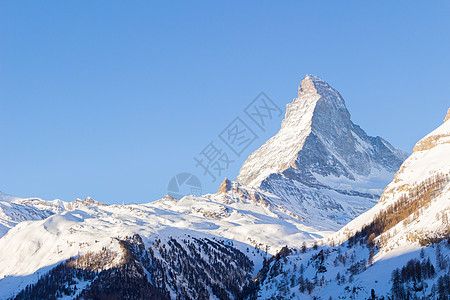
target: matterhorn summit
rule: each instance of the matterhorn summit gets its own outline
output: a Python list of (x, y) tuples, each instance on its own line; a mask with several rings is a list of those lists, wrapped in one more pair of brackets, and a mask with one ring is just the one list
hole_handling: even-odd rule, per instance
[(289, 203), (312, 215), (319, 210), (323, 217), (335, 220), (342, 225), (374, 205), (387, 183), (391, 181), (395, 173), (408, 155), (380, 137), (371, 137), (351, 121), (350, 114), (340, 93), (319, 77), (308, 74), (301, 82), (298, 89), (298, 97), (287, 105), (286, 114), (279, 132), (248, 157), (240, 170), (237, 181), (243, 185), (259, 188), (282, 198), (284, 202)]

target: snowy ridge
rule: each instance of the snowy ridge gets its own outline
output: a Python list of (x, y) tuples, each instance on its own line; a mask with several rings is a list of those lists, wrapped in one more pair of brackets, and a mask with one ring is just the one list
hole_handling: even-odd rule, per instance
[[(206, 201), (203, 206), (204, 210), (199, 209), (202, 205), (197, 206), (192, 210), (185, 204), (193, 199), (187, 197), (179, 205), (180, 210), (189, 209), (188, 213), (177, 213), (172, 210), (164, 209), (170, 199), (166, 198), (159, 202), (146, 205), (118, 205), (85, 207), (53, 215), (44, 220), (20, 223), (9, 231), (0, 241), (0, 298), (8, 297), (38, 280), (38, 274), (45, 274), (49, 269), (70, 258), (100, 252), (106, 249), (120, 257), (123, 251), (118, 241), (137, 234), (143, 239), (146, 248), (153, 247), (157, 240), (184, 239), (188, 236), (193, 237), (225, 240), (220, 236), (231, 236), (234, 240), (233, 247), (244, 253), (247, 248), (253, 249), (250, 258), (258, 269), (252, 268), (248, 276), (254, 276), (256, 271), (261, 267), (263, 257), (267, 254), (262, 250), (269, 250), (274, 253), (282, 246), (278, 244), (301, 238), (302, 233), (293, 228), (288, 230), (289, 223), (274, 224), (274, 218), (258, 219), (258, 214), (249, 212), (244, 213), (236, 210), (232, 212), (229, 220), (220, 220), (216, 216), (204, 217), (210, 202)], [(275, 236), (275, 231), (279, 236), (271, 241), (269, 235)], [(273, 231), (262, 229), (270, 225)], [(255, 240), (248, 240), (249, 235)], [(266, 245), (270, 245), (274, 248), (269, 249)]]
[[(0, 237), (6, 234), (8, 230), (23, 221), (39, 220), (44, 219), (59, 210), (51, 210), (52, 204), (44, 200), (36, 198), (28, 198), (26, 199), (10, 195), (0, 192)], [(46, 203), (44, 206), (40, 205), (35, 206), (30, 203)]]
[(0, 238), (7, 233), (7, 231), (23, 221), (42, 220), (54, 214), (62, 213), (67, 210), (71, 210), (86, 206), (94, 206), (105, 205), (88, 197), (83, 200), (77, 199), (71, 202), (67, 202), (57, 199), (50, 201), (39, 198), (22, 198), (10, 195), (0, 192)]
[(4, 193), (0, 191), (0, 201), (11, 202), (13, 202), (15, 200), (20, 200), (21, 198), (7, 194)]
[[(79, 208), (50, 215), (47, 219), (19, 223), (0, 239), (0, 279), (0, 290), (5, 294), (0, 294), (0, 299), (37, 280), (37, 272), (41, 274), (50, 268), (70, 258), (107, 248), (120, 256), (122, 250), (116, 240), (139, 233), (147, 246), (156, 239), (181, 238), (186, 235), (234, 240), (234, 247), (245, 253), (247, 246), (262, 254), (266, 252), (274, 254), (286, 244), (301, 245), (300, 241), (312, 242), (330, 234), (330, 231), (305, 225), (299, 217), (276, 205), (269, 196), (253, 191), (245, 191), (236, 189), (200, 197), (187, 196), (179, 200), (167, 196), (156, 202), (140, 205), (85, 205)], [(251, 259), (256, 266), (261, 266), (262, 257), (252, 255)], [(242, 194), (248, 192), (248, 197)]]
[[(351, 236), (364, 225), (370, 223), (376, 215), (385, 210), (391, 205), (395, 204), (400, 199), (422, 183), (432, 179), (439, 175), (448, 177), (450, 173), (450, 138), (450, 122), (446, 122), (419, 141), (414, 148), (413, 154), (404, 162), (395, 176), (395, 178), (386, 188), (377, 205), (348, 224), (330, 238), (338, 242), (345, 240), (347, 236)], [(406, 235), (414, 233), (421, 233), (434, 232), (440, 228), (446, 228), (441, 221), (436, 219), (436, 214), (443, 213), (450, 213), (450, 186), (447, 182), (442, 188), (428, 207), (424, 208), (420, 215), (416, 219), (413, 226), (408, 226), (408, 231), (402, 230), (400, 224), (385, 234), (392, 234), (397, 230), (397, 234), (390, 238), (391, 242), (395, 243), (400, 242), (393, 237), (404, 239)]]
[(446, 118), (446, 122), (418, 142), (413, 153), (402, 165), (395, 178), (386, 188), (379, 202), (372, 208), (345, 226), (336, 233), (324, 239), (313, 248), (285, 250), (284, 260), (277, 259), (266, 265), (261, 272), (260, 277), (261, 287), (257, 295), (262, 299), (279, 297), (285, 299), (330, 299), (406, 299), (447, 299), (450, 292), (450, 202), (450, 146), (448, 138), (450, 131), (450, 122)]
[[(312, 82), (308, 78), (316, 78), (307, 76), (302, 82), (299, 88), (299, 96), (304, 85), (304, 95), (308, 95), (303, 102), (297, 98), (291, 103), (287, 104), (286, 116), (282, 123), (279, 133), (270, 139), (257, 150), (251, 154), (241, 168), (237, 181), (248, 186), (257, 186), (271, 174), (281, 172), (290, 167), (294, 167), (297, 154), (302, 148), (307, 136), (311, 133), (311, 129), (312, 119), (316, 102), (321, 97), (316, 91)], [(265, 164), (261, 163), (260, 158), (264, 156), (268, 157)]]

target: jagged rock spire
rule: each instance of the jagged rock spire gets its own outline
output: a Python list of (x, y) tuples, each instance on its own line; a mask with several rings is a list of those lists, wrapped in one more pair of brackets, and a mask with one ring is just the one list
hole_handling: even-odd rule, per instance
[(309, 74), (302, 79), (298, 88), (298, 100), (308, 95), (318, 94), (321, 95), (330, 94), (334, 94), (340, 98), (339, 93), (326, 82), (322, 79), (320, 77)]

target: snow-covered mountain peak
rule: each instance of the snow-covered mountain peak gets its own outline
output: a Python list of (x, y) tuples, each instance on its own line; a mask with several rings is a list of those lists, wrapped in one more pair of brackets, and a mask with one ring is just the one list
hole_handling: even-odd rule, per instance
[(261, 189), (280, 198), (284, 203), (300, 209), (310, 215), (319, 215), (335, 221), (339, 224), (344, 224), (374, 205), (386, 185), (391, 181), (407, 154), (391, 145), (380, 137), (371, 137), (351, 121), (349, 112), (341, 95), (333, 88), (319, 77), (308, 75), (300, 82), (299, 97), (287, 105), (286, 114), (278, 133), (250, 155), (241, 168), (236, 181), (244, 186)]
[(318, 174), (320, 178), (330, 176), (341, 177), (354, 182), (357, 176), (365, 176), (386, 171), (393, 174), (398, 168), (407, 155), (394, 147), (380, 137), (370, 137), (359, 127), (350, 120), (350, 115), (341, 94), (320, 78), (312, 75), (307, 75), (301, 82), (299, 88), (299, 96), (293, 102), (288, 104), (285, 117), (282, 123), (280, 131), (255, 152), (251, 154), (240, 170), (237, 181), (248, 186), (259, 187), (271, 174), (284, 173), (288, 170), (303, 173), (311, 173), (307, 177), (303, 176), (308, 182), (320, 180), (313, 173)]
[(263, 145), (260, 149), (251, 154), (239, 172), (238, 181), (249, 186), (259, 186), (263, 180), (273, 173), (281, 172), (291, 167), (296, 167), (296, 161), (298, 157), (298, 152), (302, 149), (307, 137), (312, 133), (316, 134), (322, 131), (319, 127), (315, 126), (313, 120), (315, 115), (331, 115), (326, 111), (337, 110), (343, 110), (347, 112), (343, 116), (349, 119), (350, 115), (346, 110), (344, 102), (342, 98), (337, 91), (330, 87), (327, 83), (317, 76), (307, 75), (300, 83), (298, 91), (298, 98), (295, 98), (292, 103), (287, 104), (285, 118), (282, 123), (280, 131)]
[(298, 97), (293, 101), (301, 101), (306, 99), (304, 98), (310, 96), (314, 95), (318, 95), (325, 96), (329, 94), (334, 94), (338, 100), (342, 100), (342, 104), (343, 104), (343, 100), (340, 96), (338, 92), (333, 88), (325, 81), (319, 77), (314, 75), (308, 74), (302, 80), (298, 88)]

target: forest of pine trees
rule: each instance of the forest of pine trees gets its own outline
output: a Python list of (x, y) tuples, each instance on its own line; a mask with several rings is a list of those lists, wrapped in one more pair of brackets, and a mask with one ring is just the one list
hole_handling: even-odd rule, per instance
[[(392, 273), (391, 279), (392, 283), (391, 292), (393, 300), (403, 300), (412, 299), (416, 292), (420, 292), (425, 288), (426, 282), (423, 280), (434, 278), (436, 273), (435, 268), (431, 263), (429, 259), (420, 261), (417, 259), (411, 259), (404, 267), (395, 269)], [(446, 270), (446, 274), (440, 276), (437, 280), (437, 284), (433, 284), (431, 290), (431, 294), (428, 295), (428, 298), (444, 300), (448, 300), (450, 296), (450, 268)]]
[[(107, 249), (94, 253), (90, 252), (77, 258), (70, 259), (58, 265), (32, 285), (28, 286), (11, 299), (55, 299), (65, 296), (75, 299), (170, 299), (174, 295), (179, 299), (208, 299), (214, 296), (219, 299), (240, 299), (255, 293), (255, 285), (251, 277), (253, 269), (253, 263), (241, 252), (231, 245), (224, 242), (206, 238), (187, 237), (183, 239), (170, 238), (164, 243), (158, 239), (154, 245), (146, 249), (139, 234), (119, 240), (123, 253), (119, 263), (114, 266), (111, 265), (117, 254)], [(80, 291), (80, 282), (87, 282)]]

